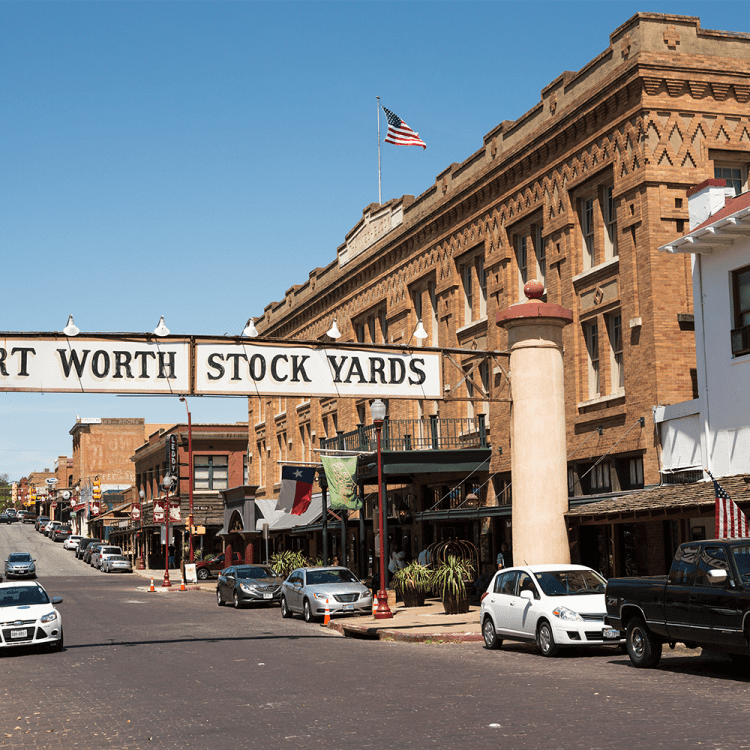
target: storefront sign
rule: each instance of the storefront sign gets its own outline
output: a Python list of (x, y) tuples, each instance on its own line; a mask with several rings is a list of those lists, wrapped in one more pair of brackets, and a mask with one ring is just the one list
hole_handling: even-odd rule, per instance
[(178, 444), (176, 435), (170, 435), (166, 442), (166, 457), (168, 469), (168, 473), (177, 481), (179, 475), (178, 456)]

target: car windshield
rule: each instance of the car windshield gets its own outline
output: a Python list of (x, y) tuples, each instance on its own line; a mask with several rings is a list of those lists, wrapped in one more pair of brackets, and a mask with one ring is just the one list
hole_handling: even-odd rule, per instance
[(242, 579), (269, 578), (278, 576), (270, 567), (256, 566), (251, 567), (243, 568), (238, 568), (236, 571), (237, 578)]
[(740, 575), (743, 581), (747, 581), (750, 580), (750, 545), (746, 543), (741, 544), (732, 545), (731, 549)]
[(50, 602), (48, 595), (40, 586), (19, 586), (0, 589), (0, 607), (8, 607), (41, 604), (46, 604)]
[(31, 562), (32, 560), (30, 553), (13, 553), (9, 555), (8, 562)]
[(307, 585), (333, 584), (344, 583), (356, 583), (360, 581), (348, 570), (344, 569), (332, 570), (307, 571)]
[(543, 591), (548, 596), (560, 596), (594, 594), (603, 594), (606, 587), (606, 580), (597, 573), (591, 570), (561, 570), (557, 571), (536, 572), (534, 575)]

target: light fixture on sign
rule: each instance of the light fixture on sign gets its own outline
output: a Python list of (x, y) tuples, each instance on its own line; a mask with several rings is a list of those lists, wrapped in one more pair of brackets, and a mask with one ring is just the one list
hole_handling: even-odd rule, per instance
[(155, 335), (162, 337), (169, 335), (170, 332), (165, 323), (163, 314), (160, 318), (159, 323), (154, 332)]
[(254, 338), (258, 336), (259, 334), (255, 326), (252, 318), (249, 318), (245, 327), (242, 333), (243, 336), (250, 337)]
[(80, 331), (78, 327), (74, 323), (73, 315), (69, 315), (67, 324), (63, 330), (63, 332), (66, 336), (73, 337), (78, 335)]
[(327, 335), (331, 338), (336, 339), (340, 338), (342, 334), (340, 332), (338, 328), (336, 319), (334, 319), (333, 323), (330, 328), (327, 332)]

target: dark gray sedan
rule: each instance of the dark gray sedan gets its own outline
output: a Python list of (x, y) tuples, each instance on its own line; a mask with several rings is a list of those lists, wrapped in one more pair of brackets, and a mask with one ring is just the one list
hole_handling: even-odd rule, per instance
[(342, 567), (312, 567), (295, 569), (282, 585), (281, 611), (283, 617), (290, 617), (295, 613), (302, 614), (306, 622), (311, 622), (324, 616), (327, 606), (331, 616), (345, 614), (370, 614), (372, 610), (372, 593), (349, 569)]
[(271, 604), (280, 602), (282, 578), (270, 566), (262, 565), (238, 565), (229, 567), (220, 572), (218, 579), (216, 592), (218, 605), (222, 606), (227, 602), (232, 602), (234, 607), (238, 609), (247, 603), (267, 603)]
[(15, 577), (23, 577), (36, 578), (36, 573), (35, 562), (30, 553), (24, 552), (16, 552), (10, 554), (5, 563), (5, 574), (6, 578)]

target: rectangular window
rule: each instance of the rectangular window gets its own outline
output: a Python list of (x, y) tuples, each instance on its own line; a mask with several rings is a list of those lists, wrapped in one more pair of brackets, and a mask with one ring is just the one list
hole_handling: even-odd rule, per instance
[(360, 323), (355, 326), (356, 334), (356, 338), (358, 343), (365, 343), (365, 325)]
[(588, 270), (595, 265), (595, 246), (594, 223), (594, 198), (583, 200), (582, 205), (581, 225), (583, 238), (583, 266), (584, 270)]
[(622, 333), (621, 314), (607, 316), (607, 320), (610, 346), (611, 366), (610, 393), (618, 393), (624, 390), (624, 378), (623, 355)]
[(414, 311), (414, 321), (412, 330), (410, 333), (409, 343), (413, 345), (422, 346), (424, 345), (425, 339), (421, 339), (414, 336), (414, 332), (418, 324), (422, 319), (423, 311), (422, 298), (423, 290), (418, 290), (413, 293)]
[(609, 186), (604, 188), (603, 203), (603, 209), (606, 233), (605, 234), (605, 255), (606, 259), (611, 259), (619, 255), (617, 240), (617, 227), (616, 204), (613, 187)]
[(474, 320), (473, 313), (473, 271), (472, 264), (469, 263), (464, 266), (462, 270), (465, 304), (465, 317), (464, 322), (467, 324)]
[[(279, 462), (287, 462), (286, 437), (286, 433), (281, 433), (277, 434), (278, 458)], [(281, 481), (281, 476), (283, 465), (282, 463), (278, 463), (278, 481)]]
[(431, 329), (431, 346), (437, 346), (438, 342), (438, 314), (437, 301), (436, 286), (435, 282), (431, 281), (428, 284), (428, 291), (431, 309), (430, 311)]
[(732, 292), (734, 308), (734, 323), (735, 327), (731, 332), (732, 356), (740, 356), (750, 353), (750, 266), (746, 266), (732, 273)]
[(537, 261), (538, 275), (538, 279), (543, 285), (546, 290), (546, 250), (545, 241), (542, 236), (542, 227), (536, 224), (535, 229), (535, 248)]
[(599, 492), (611, 490), (611, 480), (610, 463), (605, 461), (596, 465), (591, 472), (591, 490)]
[(629, 463), (630, 485), (629, 489), (638, 489), (644, 487), (643, 462), (643, 458), (639, 457), (630, 459)]
[(203, 456), (199, 455), (194, 457), (194, 485), (195, 489), (219, 490), (228, 488), (228, 456)]
[(484, 260), (481, 258), (477, 258), (477, 271), (479, 291), (479, 318), (481, 319), (486, 317), (487, 313), (487, 275), (484, 264)]
[(381, 340), (382, 343), (388, 343), (388, 323), (386, 314), (386, 310), (382, 310), (379, 316), (379, 319), (382, 339)]
[(728, 165), (716, 164), (714, 168), (714, 177), (718, 179), (725, 179), (727, 187), (733, 187), (736, 196), (743, 192), (744, 182), (744, 171), (742, 167), (735, 165)]
[(249, 485), (249, 457), (247, 452), (243, 456), (243, 485)]
[(600, 396), (600, 382), (599, 359), (598, 336), (598, 326), (596, 322), (584, 324), (584, 331), (588, 360), (588, 398), (595, 398)]
[(519, 291), (522, 292), (523, 286), (528, 282), (528, 239), (526, 235), (517, 237), (517, 259), (519, 278)]

